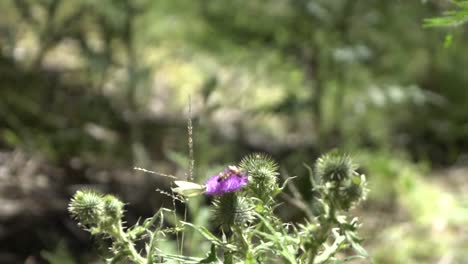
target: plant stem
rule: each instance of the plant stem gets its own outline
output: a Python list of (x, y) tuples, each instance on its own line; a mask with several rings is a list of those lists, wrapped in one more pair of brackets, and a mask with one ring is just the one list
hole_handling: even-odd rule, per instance
[(123, 229), (121, 221), (120, 222), (119, 220), (117, 230), (118, 228), (116, 235), (118, 239), (124, 243), (126, 248), (130, 254), (130, 258), (136, 263), (139, 264), (146, 264), (147, 260), (138, 253), (134, 246), (133, 242), (129, 239), (127, 235)]
[(152, 264), (153, 262), (153, 250), (155, 246), (156, 236), (155, 232), (150, 234), (150, 239), (149, 248), (147, 254), (147, 259), (146, 263), (148, 264)]
[(328, 210), (325, 210), (326, 212), (325, 216), (319, 217), (320, 226), (322, 230), (320, 235), (318, 238), (319, 244), (318, 242), (317, 247), (313, 248), (312, 247), (309, 251), (309, 259), (308, 263), (311, 264), (316, 263), (316, 258), (320, 247), (326, 242), (328, 237), (329, 237), (332, 227), (332, 223), (335, 222), (335, 209), (332, 205)]

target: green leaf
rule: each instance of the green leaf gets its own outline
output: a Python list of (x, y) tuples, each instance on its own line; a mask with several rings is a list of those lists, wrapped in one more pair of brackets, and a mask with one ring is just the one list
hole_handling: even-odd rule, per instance
[(356, 255), (354, 256), (350, 256), (343, 259), (337, 259), (333, 260), (332, 264), (339, 264), (344, 263), (357, 259), (363, 259), (364, 257)]
[(310, 181), (312, 185), (312, 188), (315, 188), (317, 184), (317, 183), (314, 176), (313, 170), (310, 166), (305, 163), (303, 163), (303, 166), (308, 170), (309, 174)]
[(233, 256), (231, 252), (225, 252), (224, 257), (224, 264), (233, 264)]
[[(278, 246), (279, 246), (281, 250), (279, 253), (290, 263), (297, 263), (295, 257), (295, 253), (291, 252), (291, 248), (288, 246), (295, 242), (289, 235), (284, 233), (284, 230), (276, 231), (274, 227), (270, 223), (268, 220), (259, 214), (256, 216), (261, 220), (263, 224), (268, 230), (272, 234), (268, 234), (257, 230), (253, 230), (253, 232), (257, 233), (274, 242)], [(283, 233), (279, 232), (282, 231)]]
[(280, 193), (283, 189), (284, 191), (284, 189), (289, 182), (298, 177), (299, 176), (291, 176), (293, 177), (288, 177), (283, 183), (282, 185), (278, 190)]
[(426, 19), (424, 21), (424, 27), (435, 27), (454, 26), (458, 26), (463, 24), (468, 21), (468, 1), (454, 1), (453, 3), (460, 9), (457, 9), (445, 12), (443, 16)]
[(333, 244), (325, 249), (323, 252), (314, 259), (314, 264), (318, 264), (325, 263), (339, 251), (340, 247), (345, 240), (346, 239), (345, 236), (337, 236)]
[(170, 263), (177, 263), (192, 264), (196, 264), (201, 262), (199, 261), (203, 260), (200, 258), (183, 256), (181, 255), (164, 254), (160, 254), (161, 257), (165, 260), (170, 260), (173, 262), (167, 262)]
[(184, 225), (190, 226), (196, 230), (204, 237), (209, 241), (217, 246), (227, 250), (236, 251), (237, 247), (236, 246), (223, 241), (218, 238), (213, 234), (206, 228), (201, 226), (196, 226), (190, 223), (181, 221), (183, 222), (180, 222)]
[(208, 255), (205, 259), (203, 259), (198, 263), (210, 263), (214, 262), (219, 261), (216, 255), (216, 246), (217, 245), (213, 244), (211, 245), (211, 249)]
[(257, 263), (255, 259), (255, 254), (254, 256), (253, 252), (249, 251), (246, 256), (245, 263), (246, 264), (255, 264)]
[(352, 231), (345, 231), (345, 235), (347, 240), (351, 245), (354, 250), (360, 255), (364, 257), (368, 257), (369, 256), (367, 252), (359, 243), (362, 242), (363, 239), (359, 237), (358, 237), (356, 233)]
[(451, 34), (447, 34), (444, 41), (444, 48), (448, 48), (452, 45), (453, 41), (453, 35)]
[(113, 264), (122, 263), (122, 262), (125, 258), (126, 257), (126, 253), (124, 252), (120, 252), (114, 256), (113, 257), (106, 260), (106, 263), (109, 264)]

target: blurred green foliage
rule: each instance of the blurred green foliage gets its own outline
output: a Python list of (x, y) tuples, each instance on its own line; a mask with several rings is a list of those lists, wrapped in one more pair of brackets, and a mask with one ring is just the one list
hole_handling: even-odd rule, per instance
[[(194, 102), (203, 104), (204, 114), (228, 108), (247, 114), (252, 121), (242, 120), (249, 133), (253, 130), (283, 147), (291, 144), (284, 134), (298, 134), (294, 144), (322, 148), (339, 145), (404, 148), (420, 159), (429, 159), (442, 163), (452, 163), (467, 145), (466, 110), (468, 94), (463, 87), (467, 80), (463, 70), (465, 61), (463, 29), (455, 34), (458, 41), (449, 49), (441, 49), (443, 34), (421, 28), (422, 19), (439, 13), (442, 5), (432, 1), (393, 4), (358, 1), (285, 1), (281, 2), (207, 1), (98, 1), (20, 1), (2, 2), (3, 10), (11, 10), (0, 22), (2, 26), (2, 48), (5, 68), (13, 59), (29, 77), (18, 75), (18, 69), (4, 83), (5, 97), (21, 101), (15, 104), (24, 113), (5, 107), (2, 115), (8, 127), (25, 125), (17, 123), (27, 119), (22, 115), (55, 110), (43, 109), (43, 105), (52, 106), (62, 115), (63, 104), (71, 107), (67, 99), (76, 92), (73, 110), (96, 106), (93, 111), (75, 111), (73, 120), (41, 115), (52, 127), (63, 129), (61, 147), (72, 144), (83, 123), (89, 123), (113, 130), (121, 130), (131, 122), (129, 137), (135, 141), (143, 141), (145, 131), (137, 128), (145, 125), (141, 115), (147, 115), (148, 108), (158, 111), (160, 116), (176, 113), (186, 106), (188, 92), (194, 96)], [(11, 129), (3, 133), (7, 142), (27, 141), (27, 135), (18, 135), (17, 129)], [(40, 78), (37, 82), (46, 84), (19, 94), (19, 89), (27, 89), (30, 78)], [(60, 73), (44, 80), (41, 65)], [(41, 142), (44, 148), (52, 143), (46, 138), (30, 141)], [(66, 91), (57, 82), (75, 86)], [(21, 78), (25, 83), (9, 83), (16, 78)]]
[[(218, 169), (253, 151), (270, 152), (290, 175), (307, 175), (307, 169), (293, 165), (314, 160), (320, 153), (337, 146), (362, 157), (363, 170), (369, 173), (371, 189), (369, 205), (403, 216), (404, 222), (418, 227), (408, 236), (399, 219), (385, 225), (378, 239), (373, 240), (380, 263), (397, 263), (441, 258), (451, 250), (458, 252), (449, 235), (445, 243), (416, 242), (422, 239), (433, 242), (431, 224), (441, 213), (455, 217), (455, 227), (466, 221), (462, 198), (441, 190), (424, 176), (433, 168), (461, 163), (468, 147), (468, 76), (464, 73), (468, 65), (466, 28), (459, 27), (444, 40), (447, 31), (423, 27), (424, 19), (439, 16), (452, 5), (439, 1), (376, 1), (320, 0), (250, 1), (243, 0), (167, 1), (125, 0), (110, 1), (46, 0), (9, 0), (0, 2), (0, 124), (0, 145), (6, 149), (21, 148), (44, 157), (58, 166), (67, 166), (78, 159), (85, 166), (107, 168), (151, 167), (175, 168), (177, 176), (186, 171), (186, 126), (188, 98), (190, 94), (193, 112), (196, 167), (195, 176), (200, 183)], [(401, 248), (386, 253), (386, 246), (402, 240)], [(427, 20), (433, 26), (447, 18)], [(297, 213), (283, 212), (284, 217), (294, 218)], [(196, 216), (206, 222), (206, 212)], [(445, 201), (443, 205), (433, 206), (438, 201)], [(465, 1), (456, 1), (463, 9)], [(458, 20), (458, 13), (448, 13)]]
[(453, 4), (454, 9), (449, 11), (444, 12), (445, 15), (432, 18), (425, 19), (425, 26), (430, 27), (453, 26), (457, 26), (462, 25), (468, 21), (468, 1), (456, 0), (450, 2)]

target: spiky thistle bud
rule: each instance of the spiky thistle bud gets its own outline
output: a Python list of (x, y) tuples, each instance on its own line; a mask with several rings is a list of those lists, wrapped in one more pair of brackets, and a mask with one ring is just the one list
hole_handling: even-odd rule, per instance
[(344, 210), (347, 210), (362, 200), (366, 198), (368, 190), (367, 187), (367, 183), (365, 175), (354, 175), (349, 179), (343, 182), (342, 183), (336, 195), (336, 200), (340, 208)]
[(247, 198), (240, 196), (235, 193), (227, 193), (217, 197), (213, 202), (213, 210), (214, 220), (215, 224), (225, 231), (229, 231), (233, 226), (243, 226), (247, 224), (253, 220), (253, 206)]
[(259, 198), (266, 204), (270, 203), (275, 195), (279, 192), (279, 188), (277, 178), (278, 174), (278, 165), (268, 156), (264, 154), (260, 154), (256, 154), (250, 155), (243, 159), (240, 164), (240, 168), (244, 171), (246, 171), (249, 177), (249, 184), (248, 188), (256, 198)]
[(79, 222), (84, 225), (88, 227), (93, 226), (97, 226), (101, 220), (104, 214), (105, 210), (105, 205), (102, 194), (98, 193), (97, 191), (91, 190), (81, 190), (76, 192), (72, 198), (70, 203), (68, 209), (71, 215)]
[(354, 174), (357, 167), (352, 161), (350, 157), (345, 154), (340, 154), (335, 151), (326, 154), (317, 159), (315, 166), (315, 171), (317, 176), (321, 181), (322, 183), (333, 182), (339, 182), (345, 179), (349, 178)]
[(324, 186), (322, 190), (325, 199), (329, 200), (337, 209), (347, 210), (349, 209), (360, 200), (364, 199), (367, 193), (367, 184), (365, 176), (361, 175), (356, 172), (357, 167), (348, 155), (342, 154), (334, 151), (320, 157), (316, 162), (315, 167), (315, 172), (318, 179)]
[(112, 195), (106, 195), (103, 197), (104, 205), (104, 212), (105, 216), (112, 219), (113, 220), (118, 220), (122, 218), (123, 212), (123, 207), (124, 205), (119, 199)]

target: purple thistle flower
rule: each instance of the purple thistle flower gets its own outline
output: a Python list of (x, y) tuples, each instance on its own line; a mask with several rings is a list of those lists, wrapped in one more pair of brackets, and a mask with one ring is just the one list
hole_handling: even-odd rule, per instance
[(230, 166), (221, 172), (211, 177), (206, 183), (206, 189), (205, 194), (210, 195), (222, 195), (222, 194), (236, 191), (240, 189), (244, 186), (248, 184), (248, 179), (247, 174), (241, 171), (235, 166)]

